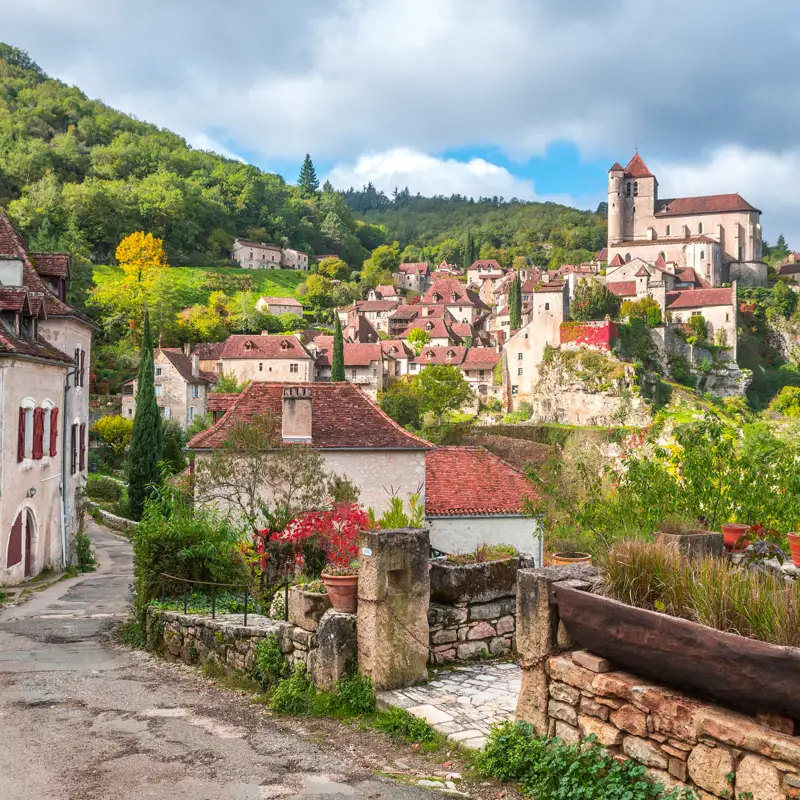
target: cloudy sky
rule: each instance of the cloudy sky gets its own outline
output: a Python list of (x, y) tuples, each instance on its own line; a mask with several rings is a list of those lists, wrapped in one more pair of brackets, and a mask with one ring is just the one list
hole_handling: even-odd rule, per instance
[(592, 208), (605, 197), (607, 169), (615, 159), (625, 163), (637, 148), (659, 179), (662, 197), (737, 191), (763, 210), (766, 237), (773, 241), (781, 230), (800, 249), (800, 3), (793, 0), (569, 0), (145, 0), (0, 0), (0, 39), (27, 50), (47, 72), (126, 112), (181, 133), (191, 144), (243, 159), (294, 180), (304, 153), (311, 152), (319, 173), (340, 188), (372, 181), (385, 190), (408, 185), (412, 192), (554, 199)]

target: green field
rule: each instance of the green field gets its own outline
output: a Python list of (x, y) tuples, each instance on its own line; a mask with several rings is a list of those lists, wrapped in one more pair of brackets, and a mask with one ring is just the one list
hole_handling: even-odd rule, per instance
[[(201, 305), (206, 304), (210, 293), (217, 290), (232, 294), (239, 291), (254, 291), (264, 296), (287, 297), (294, 296), (297, 285), (303, 282), (308, 273), (303, 271), (287, 270), (248, 270), (237, 268), (205, 267), (169, 267), (168, 272), (174, 284), (177, 302), (182, 306)], [(100, 284), (109, 279), (120, 275), (122, 270), (118, 266), (98, 265), (93, 268), (93, 277), (95, 284)]]

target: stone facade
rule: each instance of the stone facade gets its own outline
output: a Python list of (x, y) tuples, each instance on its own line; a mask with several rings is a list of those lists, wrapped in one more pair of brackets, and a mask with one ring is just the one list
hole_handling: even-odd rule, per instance
[(431, 604), (428, 614), (430, 633), (430, 663), (437, 663), (507, 655), (514, 651), (515, 614), (516, 598), (511, 596), (484, 603), (459, 602), (451, 605)]

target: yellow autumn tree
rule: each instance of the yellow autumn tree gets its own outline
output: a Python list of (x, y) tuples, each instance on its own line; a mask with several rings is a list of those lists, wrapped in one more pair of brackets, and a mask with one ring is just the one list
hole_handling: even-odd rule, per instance
[(90, 303), (105, 308), (106, 324), (120, 331), (128, 331), (136, 341), (136, 332), (140, 331), (145, 307), (149, 307), (151, 320), (157, 333), (168, 333), (175, 325), (175, 289), (168, 277), (167, 270), (168, 264), (161, 239), (143, 231), (131, 234), (123, 239), (118, 246), (115, 254), (122, 273), (105, 279), (93, 289)]

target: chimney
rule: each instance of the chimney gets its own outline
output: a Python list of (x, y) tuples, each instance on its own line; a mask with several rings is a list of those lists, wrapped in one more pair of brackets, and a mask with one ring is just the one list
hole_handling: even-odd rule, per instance
[(183, 346), (183, 352), (186, 357), (190, 357), (191, 355), (191, 344), (190, 342), (186, 342)]
[(197, 380), (200, 376), (200, 359), (198, 354), (194, 354), (192, 357), (192, 377)]
[(283, 391), (282, 410), (282, 439), (284, 443), (312, 443), (312, 391), (310, 386), (297, 386), (286, 386)]

